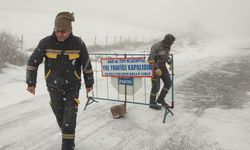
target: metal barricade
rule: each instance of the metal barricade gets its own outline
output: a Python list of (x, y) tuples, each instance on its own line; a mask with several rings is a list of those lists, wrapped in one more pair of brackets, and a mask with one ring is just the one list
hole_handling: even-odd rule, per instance
[[(148, 54), (111, 54), (91, 53), (93, 54), (89, 54), (91, 60), (94, 73), (95, 82), (94, 87), (92, 93), (92, 95), (87, 94), (87, 101), (85, 105), (84, 110), (86, 110), (87, 106), (88, 106), (94, 102), (98, 102), (97, 100), (111, 101), (124, 103), (126, 107), (126, 103), (132, 104), (143, 105), (148, 106), (149, 104), (150, 91), (151, 89), (151, 79), (149, 78), (142, 78), (141, 77), (140, 82), (142, 86), (136, 93), (133, 84), (132, 88), (132, 94), (128, 95), (126, 92), (127, 90), (127, 86), (125, 85), (125, 93), (121, 94), (122, 93), (118, 92), (120, 86), (116, 87), (116, 90), (113, 86), (112, 83), (114, 83), (113, 78), (109, 77), (103, 77), (101, 73), (102, 73), (101, 63), (100, 59), (115, 58), (122, 58), (139, 57), (143, 57), (146, 59), (148, 56)], [(166, 117), (169, 113), (173, 115), (174, 115), (172, 111), (170, 110), (174, 108), (174, 58), (172, 54), (171, 55), (170, 54), (171, 58), (172, 69), (171, 74), (172, 81), (171, 104), (166, 107), (164, 107), (165, 111), (163, 119), (163, 123), (165, 123)]]

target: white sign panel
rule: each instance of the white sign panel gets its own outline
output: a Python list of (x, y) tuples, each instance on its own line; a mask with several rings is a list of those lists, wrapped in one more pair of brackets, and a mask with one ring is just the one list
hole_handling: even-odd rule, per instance
[(152, 67), (152, 65), (148, 63), (145, 59), (145, 57), (132, 57), (128, 58), (103, 58), (101, 59), (102, 75), (104, 77), (118, 77), (129, 78), (127, 77), (134, 78), (152, 78), (153, 74)]

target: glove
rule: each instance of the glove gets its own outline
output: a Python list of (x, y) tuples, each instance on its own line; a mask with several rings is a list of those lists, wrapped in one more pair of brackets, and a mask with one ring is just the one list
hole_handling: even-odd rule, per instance
[(35, 95), (35, 88), (37, 87), (33, 86), (28, 86), (27, 89), (27, 91), (34, 95)]
[(153, 57), (149, 57), (148, 59), (148, 63), (151, 64), (155, 64), (155, 61)]
[(170, 66), (172, 63), (172, 58), (169, 58), (167, 61), (167, 62)]
[(162, 71), (158, 68), (156, 69), (155, 70), (155, 75), (160, 76), (162, 75)]
[(173, 68), (172, 64), (171, 63), (169, 66), (170, 66), (169, 69), (171, 72)]

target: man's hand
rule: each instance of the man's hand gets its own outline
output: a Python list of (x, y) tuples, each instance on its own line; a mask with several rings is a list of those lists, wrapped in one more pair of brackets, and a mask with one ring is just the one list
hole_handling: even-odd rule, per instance
[(170, 66), (172, 63), (172, 58), (170, 57), (167, 61), (167, 62)]
[(153, 57), (149, 57), (148, 59), (148, 63), (151, 64), (155, 64), (155, 61)]
[(155, 70), (155, 75), (157, 76), (161, 76), (162, 75), (162, 71), (158, 68), (156, 69)]
[(172, 71), (173, 69), (173, 67), (171, 63), (169, 66), (169, 70)]
[(33, 86), (28, 86), (27, 89), (27, 91), (34, 95), (35, 95), (35, 88), (37, 87)]
[(93, 87), (88, 87), (90, 88), (86, 88), (86, 92), (88, 93), (92, 91), (93, 89)]

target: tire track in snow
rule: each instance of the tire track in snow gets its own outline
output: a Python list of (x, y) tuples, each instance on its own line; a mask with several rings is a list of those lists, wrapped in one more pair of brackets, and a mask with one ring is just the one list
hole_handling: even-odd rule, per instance
[[(77, 132), (77, 149), (83, 149), (86, 145), (91, 149), (95, 146), (87, 145), (88, 141), (94, 143), (101, 147), (114, 150), (131, 149), (135, 148), (138, 149), (159, 149), (159, 150), (171, 148), (171, 149), (178, 148), (191, 148), (195, 149), (200, 148), (202, 149), (202, 145), (206, 148), (211, 148), (211, 145), (202, 139), (197, 141), (202, 143), (200, 145), (195, 145), (196, 140), (191, 139), (203, 134), (200, 133), (205, 131), (201, 126), (198, 130), (195, 129), (198, 118), (192, 114), (187, 114), (186, 110), (179, 110), (181, 102), (178, 103), (180, 104), (174, 112), (176, 115), (168, 120), (166, 124), (161, 124), (162, 121), (163, 111), (159, 112), (151, 112), (153, 113), (141, 122), (131, 119), (129, 114), (124, 120), (115, 120), (111, 119), (111, 115), (107, 113), (107, 103), (99, 104), (104, 106), (93, 107), (84, 112), (84, 116), (78, 116)], [(37, 97), (28, 101), (24, 104), (18, 104), (5, 109), (0, 109), (0, 114), (3, 115), (7, 112), (13, 117), (0, 119), (3, 124), (0, 125), (0, 129), (6, 130), (10, 130), (19, 124), (24, 126), (24, 128), (30, 128), (23, 122), (30, 122), (35, 118), (47, 115), (54, 117), (52, 111), (44, 111), (48, 106), (47, 102), (41, 102), (41, 100), (37, 101)], [(34, 132), (32, 136), (24, 136), (23, 139), (18, 142), (11, 141), (2, 147), (6, 149), (20, 149), (20, 144), (24, 143), (23, 149), (27, 150), (38, 149), (50, 150), (52, 148), (58, 149), (60, 146), (58, 140), (60, 140), (60, 133), (53, 117), (53, 122), (48, 122), (49, 125), (36, 132)], [(181, 72), (181, 66), (179, 74), (177, 71), (177, 82), (182, 78), (186, 78), (186, 73), (189, 73), (189, 68), (196, 64), (189, 64)], [(105, 145), (105, 140), (104, 136), (108, 135), (118, 138), (118, 139), (109, 145)], [(204, 69), (206, 69), (216, 66), (217, 62), (208, 64)], [(130, 105), (129, 108), (130, 113), (134, 112), (138, 107)], [(12, 112), (13, 110), (24, 109), (30, 110), (32, 107), (32, 111)], [(176, 141), (180, 142), (180, 146), (176, 145)], [(126, 127), (122, 130), (119, 130), (119, 127)], [(18, 115), (22, 115), (20, 119), (18, 119)], [(198, 63), (202, 61), (201, 60), (196, 62)], [(176, 83), (179, 85), (180, 81)], [(107, 133), (114, 133), (111, 135)], [(30, 140), (30, 142), (24, 142)], [(51, 147), (47, 145), (49, 143)]]
[[(206, 133), (206, 128), (200, 126), (198, 129), (196, 124), (199, 119), (198, 117), (190, 113), (188, 116), (180, 118), (178, 117), (172, 117), (169, 124), (168, 124), (167, 128), (161, 127), (162, 130), (156, 129), (150, 132), (150, 128), (148, 125), (146, 129), (139, 129), (124, 137), (125, 140), (122, 141), (112, 148), (112, 150), (133, 149), (152, 149), (152, 150), (156, 149), (160, 150), (165, 149), (171, 149), (175, 150), (182, 149), (209, 149), (213, 149), (215, 143), (209, 143), (204, 139), (200, 138), (200, 139), (196, 138), (202, 136)], [(206, 64), (206, 65), (199, 69), (205, 72), (211, 68), (218, 66), (219, 59), (215, 59), (211, 62)], [(150, 146), (143, 147), (142, 143), (138, 148), (138, 142), (141, 138), (145, 140), (145, 136), (142, 132), (146, 133), (145, 135), (150, 135), (149, 138)], [(186, 72), (178, 75), (177, 78), (178, 82), (181, 77), (187, 78), (187, 73), (189, 70), (190, 64), (185, 67)], [(158, 115), (162, 113), (158, 113), (144, 124), (149, 124), (156, 121), (159, 121)], [(198, 64), (199, 66), (201, 62), (204, 63), (204, 60), (200, 60), (193, 63), (193, 67), (191, 63), (192, 68)], [(156, 136), (158, 140), (152, 142)], [(161, 132), (165, 132), (168, 136), (167, 136)], [(198, 73), (196, 72), (191, 75)], [(181, 113), (186, 113), (185, 111)], [(208, 62), (211, 60), (207, 60)]]

